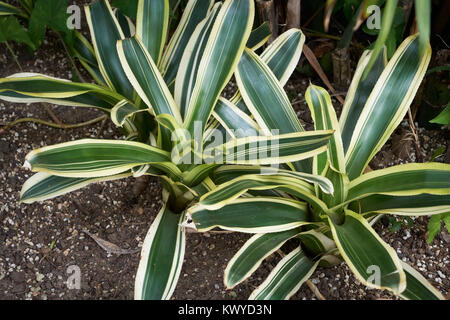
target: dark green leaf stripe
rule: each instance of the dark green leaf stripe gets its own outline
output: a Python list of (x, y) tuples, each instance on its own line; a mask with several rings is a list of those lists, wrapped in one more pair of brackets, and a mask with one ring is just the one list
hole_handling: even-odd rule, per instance
[(26, 156), (26, 166), (31, 167), (35, 171), (41, 171), (50, 173), (55, 175), (71, 177), (96, 177), (117, 174), (123, 172), (140, 165), (158, 162), (170, 162), (170, 154), (161, 150), (142, 143), (127, 141), (84, 139), (81, 140), (59, 144), (34, 150)]
[(387, 289), (397, 294), (403, 292), (406, 286), (406, 276), (401, 266), (401, 262), (397, 256), (395, 250), (385, 243), (376, 233), (363, 217), (350, 211), (346, 211), (345, 222), (341, 225), (335, 224), (330, 220), (333, 237), (342, 256), (358, 279), (364, 284), (369, 287), (381, 289)]
[(114, 7), (113, 11), (114, 15), (116, 18), (124, 35), (125, 38), (131, 37), (135, 35), (136, 31), (136, 26), (135, 28), (134, 24), (131, 19), (124, 14), (118, 9)]
[(134, 91), (132, 86), (125, 74), (120, 62), (116, 47), (116, 42), (124, 38), (124, 35), (115, 17), (107, 0), (102, 0), (85, 7), (86, 11), (86, 15), (93, 43), (100, 69), (105, 80), (110, 88), (118, 92), (130, 100), (134, 99)]
[(222, 6), (215, 22), (201, 60), (195, 86), (192, 95), (187, 112), (185, 123), (185, 127), (193, 134), (196, 121), (201, 123), (202, 133), (204, 129), (221, 92), (231, 78), (234, 69), (238, 62), (250, 34), (254, 16), (254, 3), (250, 0), (226, 0)]
[(54, 176), (41, 172), (36, 174), (25, 182), (21, 191), (21, 202), (29, 204), (38, 201), (48, 200), (67, 193), (83, 188), (89, 184), (114, 180), (130, 177), (132, 173), (125, 173), (111, 176), (95, 178), (74, 178)]
[(137, 15), (136, 34), (141, 39), (144, 46), (148, 51), (156, 65), (159, 63), (167, 36), (168, 23), (169, 19), (169, 8), (170, 10), (169, 0), (139, 0)]
[(382, 72), (386, 64), (386, 51), (384, 48), (383, 51), (378, 57), (367, 75), (363, 78), (363, 74), (371, 57), (372, 51), (365, 51), (360, 59), (348, 91), (343, 108), (340, 119), (341, 134), (343, 143), (344, 151), (346, 152), (349, 146), (353, 131), (360, 115), (367, 100)]
[(248, 40), (246, 46), (247, 47), (253, 50), (256, 50), (262, 46), (268, 40), (271, 35), (271, 31), (269, 26), (267, 22), (265, 22), (252, 31)]
[(308, 223), (308, 211), (306, 205), (299, 201), (277, 198), (257, 198), (247, 198), (237, 199), (221, 209), (212, 211), (204, 209), (200, 206), (195, 206), (188, 210), (193, 222), (193, 227), (201, 232), (210, 230), (218, 226), (223, 229), (251, 233), (279, 232), (292, 229)]
[(232, 258), (225, 269), (224, 280), (225, 285), (229, 290), (247, 278), (261, 265), (262, 261), (276, 251), (288, 240), (298, 235), (299, 231), (296, 229), (286, 231), (277, 233), (271, 233), (257, 234), (251, 237)]
[(253, 292), (249, 298), (251, 300), (287, 300), (300, 289), (301, 285), (309, 278), (316, 268), (318, 263), (313, 261), (307, 257), (300, 247), (299, 247), (283, 258), (271, 272), (265, 281)]
[(400, 296), (404, 299), (411, 300), (445, 300), (442, 294), (436, 289), (417, 271), (412, 268), (409, 264), (402, 262), (402, 266), (405, 272), (406, 276), (407, 286), (405, 290)]
[(405, 115), (424, 76), (431, 57), (431, 48), (421, 58), (418, 53), (419, 49), (419, 42), (417, 36), (409, 36), (402, 44), (396, 52), (382, 73), (366, 103), (356, 125), (346, 156), (346, 164), (348, 176), (352, 180), (359, 176), (373, 156), (378, 152)]
[(180, 274), (185, 252), (185, 235), (180, 224), (185, 216), (171, 212), (165, 205), (152, 224), (144, 241), (141, 254), (141, 258), (136, 276), (135, 285), (135, 299), (140, 300), (169, 300), (174, 290)]
[(190, 0), (185, 8), (178, 26), (170, 41), (158, 67), (164, 77), (165, 83), (170, 84), (175, 78), (186, 46), (197, 25), (206, 17), (214, 2), (213, 0)]

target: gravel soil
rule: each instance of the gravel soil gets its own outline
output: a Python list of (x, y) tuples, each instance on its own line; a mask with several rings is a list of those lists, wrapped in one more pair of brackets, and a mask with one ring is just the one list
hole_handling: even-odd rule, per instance
[[(109, 120), (91, 126), (72, 130), (56, 129), (33, 123), (21, 124), (0, 135), (0, 299), (132, 299), (135, 275), (140, 255), (136, 251), (141, 246), (146, 233), (161, 205), (161, 187), (156, 179), (150, 179), (145, 189), (137, 190), (135, 180), (131, 179), (96, 184), (62, 197), (29, 205), (19, 203), (19, 192), (25, 180), (32, 174), (22, 166), (26, 154), (37, 147), (83, 138), (121, 139), (121, 134)], [(173, 299), (245, 299), (264, 279), (280, 258), (277, 254), (268, 258), (251, 278), (232, 290), (225, 290), (223, 283), (223, 272), (227, 263), (249, 237), (245, 234), (211, 233), (204, 234), (188, 234), (185, 262)], [(383, 219), (375, 226), (380, 235), (396, 249), (401, 259), (413, 265), (446, 296), (450, 290), (449, 235), (443, 230), (429, 246), (425, 242), (427, 217), (415, 219), (413, 227), (405, 227), (394, 233), (387, 219)], [(357, 281), (345, 263), (331, 268), (319, 268), (310, 278), (326, 299), (396, 299), (385, 291), (367, 289)], [(23, 47), (14, 47), (24, 70), (70, 79), (71, 71), (68, 61), (55, 37), (50, 34), (48, 40), (33, 56)], [(24, 105), (0, 101), (0, 122), (4, 124), (22, 117), (32, 117), (53, 121), (42, 104)], [(286, 88), (305, 126), (309, 129), (313, 123), (302, 98), (309, 80), (296, 75)], [(390, 140), (371, 164), (373, 169), (416, 160), (414, 144), (409, 145), (406, 157), (399, 157)], [(439, 146), (449, 147), (448, 131), (427, 131), (421, 128), (420, 133), (424, 159), (428, 160)], [(102, 115), (93, 110), (67, 107), (51, 107), (54, 113), (63, 123), (76, 123), (89, 120)], [(0, 78), (20, 71), (9, 53), (1, 46), (0, 51)], [(85, 231), (135, 253), (119, 255), (107, 253)], [(77, 266), (81, 273), (81, 289), (69, 289), (66, 282), (74, 270), (72, 266)], [(292, 299), (318, 299), (305, 284)], [(396, 134), (409, 129), (406, 121)]]

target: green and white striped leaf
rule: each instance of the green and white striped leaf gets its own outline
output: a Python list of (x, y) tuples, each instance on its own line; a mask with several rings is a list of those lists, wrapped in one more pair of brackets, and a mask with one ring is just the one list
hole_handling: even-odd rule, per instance
[(329, 95), (326, 90), (318, 86), (310, 85), (306, 91), (305, 98), (311, 112), (311, 115), (314, 122), (315, 130), (333, 130), (334, 132), (328, 147), (327, 152), (317, 155), (314, 160), (313, 168), (313, 172), (321, 175), (329, 160), (331, 166), (340, 172), (345, 173), (345, 163), (343, 147), (338, 120)]
[(434, 195), (450, 195), (450, 165), (439, 163), (431, 163), (421, 164), (411, 163), (374, 171), (367, 173), (352, 181), (349, 186), (349, 190), (346, 202), (354, 201), (374, 194), (379, 194), (395, 196), (411, 196), (423, 194)]
[(213, 115), (226, 130), (229, 135), (233, 138), (238, 138), (254, 136), (259, 136), (259, 127), (253, 119), (228, 100), (222, 97), (220, 97), (214, 108)]
[(264, 282), (250, 295), (249, 300), (287, 300), (299, 290), (301, 286), (312, 274), (315, 270), (319, 262), (320, 261), (315, 262), (308, 258), (299, 246), (283, 258), (271, 272)]
[(189, 0), (177, 28), (172, 36), (170, 41), (158, 67), (167, 85), (171, 84), (175, 78), (182, 59), (183, 53), (187, 46), (188, 42), (196, 27), (207, 15), (213, 5), (214, 1), (212, 0)]
[(194, 132), (195, 123), (200, 121), (202, 133), (218, 99), (220, 94), (230, 79), (243, 51), (250, 34), (254, 16), (254, 2), (251, 0), (226, 0), (222, 6), (217, 17), (207, 43), (199, 66), (199, 70), (190, 102), (188, 107), (184, 124), (191, 134)]
[(332, 131), (316, 131), (312, 132), (302, 132), (287, 134), (276, 136), (267, 136), (249, 137), (233, 139), (222, 145), (204, 150), (204, 159), (206, 163), (248, 164), (258, 165), (277, 164), (293, 162), (309, 158), (326, 150), (328, 142), (332, 134)]
[(116, 41), (124, 39), (124, 35), (116, 18), (107, 0), (101, 0), (85, 7), (86, 16), (88, 23), (93, 44), (94, 49), (97, 57), (100, 70), (106, 82), (111, 89), (118, 92), (128, 99), (134, 101), (134, 90), (125, 73), (121, 65), (116, 48)]
[(195, 186), (199, 184), (200, 183), (212, 173), (215, 169), (219, 167), (221, 165), (209, 164), (202, 164), (194, 167), (191, 171), (187, 171), (183, 172), (183, 181), (186, 185), (191, 186)]
[(410, 300), (445, 300), (442, 294), (427, 281), (426, 278), (408, 264), (402, 261), (402, 267), (405, 272), (407, 285), (405, 290), (400, 295), (403, 299)]
[[(286, 83), (294, 70), (295, 70), (301, 55), (305, 37), (301, 31), (293, 28), (285, 32), (275, 39), (263, 52), (260, 57), (263, 62), (265, 62), (280, 83), (283, 88)], [(250, 113), (247, 108), (239, 90), (238, 90), (235, 95), (231, 100), (238, 108), (247, 113)]]
[(349, 208), (354, 211), (364, 214), (368, 213), (389, 214), (409, 216), (413, 216), (434, 215), (444, 213), (450, 211), (450, 195), (434, 195), (425, 193), (411, 196), (396, 196), (377, 194), (369, 196), (353, 202), (349, 204)]
[(73, 106), (92, 107), (108, 111), (116, 104), (124, 98), (120, 95), (103, 87), (97, 85), (84, 83), (77, 83), (66, 80), (33, 73), (19, 73), (6, 78), (0, 79), (0, 99), (12, 102), (24, 103), (45, 102), (68, 106)]
[(9, 4), (2, 1), (0, 1), (0, 16), (13, 15), (18, 15), (24, 17), (28, 16), (19, 8)]
[(251, 237), (239, 250), (233, 257), (228, 264), (225, 270), (224, 277), (224, 283), (227, 289), (231, 289), (249, 277), (261, 265), (262, 261), (282, 247), (285, 242), (299, 234), (299, 230), (295, 229), (292, 229), (287, 231), (276, 233), (267, 233), (257, 234)]
[(85, 178), (86, 177), (99, 177), (118, 174), (129, 170), (134, 167), (147, 164), (163, 162), (170, 162), (170, 155), (169, 153), (143, 143), (127, 141), (111, 140), (84, 139), (76, 141), (58, 144), (53, 146), (49, 146), (34, 150), (26, 156), (25, 167), (31, 168), (34, 171), (40, 171), (60, 176)]
[(282, 198), (256, 197), (254, 198), (245, 198), (237, 199), (221, 209), (211, 211), (203, 208), (201, 205), (196, 205), (188, 209), (188, 221), (193, 220), (188, 226), (195, 229), (200, 232), (208, 231), (216, 227), (220, 227), (222, 229), (248, 233), (265, 233), (286, 231), (309, 223), (307, 205), (298, 201)]
[(122, 100), (114, 106), (111, 110), (111, 119), (116, 126), (121, 127), (122, 127), (127, 120), (127, 119), (131, 117), (138, 112), (147, 111), (149, 110), (144, 109), (140, 109), (138, 108), (127, 100)]
[(126, 75), (141, 98), (145, 102), (148, 107), (152, 109), (155, 115), (166, 114), (170, 114), (181, 124), (182, 122), (180, 113), (170, 92), (149, 53), (145, 48), (143, 44), (137, 37), (123, 40), (117, 43), (117, 50), (119, 54), (120, 60), (125, 71)]
[(364, 51), (359, 61), (352, 79), (343, 107), (339, 122), (341, 130), (341, 135), (343, 143), (344, 151), (347, 152), (354, 129), (364, 107), (368, 98), (387, 63), (386, 48), (384, 47), (382, 52), (375, 61), (375, 63), (365, 77), (362, 76), (366, 69), (372, 54), (372, 51), (368, 50)]
[(185, 250), (185, 234), (181, 224), (184, 218), (183, 214), (176, 214), (172, 212), (164, 205), (152, 224), (145, 238), (141, 253), (141, 257), (135, 281), (135, 300), (169, 300), (174, 291), (181, 272)]
[(125, 39), (133, 36), (136, 34), (136, 28), (132, 20), (118, 9), (114, 7), (113, 11), (114, 15), (116, 18), (124, 35)]
[(197, 25), (188, 43), (182, 57), (175, 81), (175, 86), (174, 97), (176, 102), (180, 109), (180, 112), (184, 118), (187, 108), (188, 108), (197, 77), (201, 60), (214, 24), (222, 4), (219, 2), (214, 5), (207, 18)]
[(83, 188), (88, 185), (94, 183), (116, 180), (126, 178), (131, 176), (131, 173), (124, 173), (110, 176), (94, 178), (74, 178), (54, 176), (43, 172), (39, 172), (27, 180), (23, 186), (20, 195), (20, 202), (28, 204), (38, 201), (42, 201), (54, 198), (79, 189)]
[(359, 118), (355, 127), (346, 156), (346, 166), (348, 175), (351, 181), (359, 176), (372, 158), (381, 148), (401, 121), (406, 113), (423, 78), (430, 60), (431, 52), (430, 47), (423, 56), (419, 56), (419, 42), (416, 34), (407, 38), (400, 46), (382, 73), (367, 101)]
[(138, 5), (136, 27), (136, 33), (149, 53), (156, 65), (158, 65), (162, 54), (167, 36), (169, 17), (169, 11), (170, 9), (169, 0), (139, 0)]
[(293, 109), (287, 96), (278, 80), (269, 68), (252, 50), (246, 49), (242, 56), (235, 74), (239, 89), (247, 106), (258, 124), (266, 135), (273, 135), (272, 130), (279, 130), (280, 134), (304, 131)]
[(328, 230), (330, 229), (327, 227), (322, 227), (319, 229), (313, 229), (308, 231), (302, 232), (298, 235), (299, 239), (301, 240), (302, 246), (306, 247), (308, 251), (318, 256), (326, 253), (337, 248), (333, 240), (327, 237), (324, 233), (325, 229)]
[(69, 48), (73, 57), (78, 59), (82, 65), (88, 72), (97, 83), (102, 86), (106, 86), (106, 83), (100, 71), (94, 49), (90, 43), (81, 33), (76, 30), (73, 31), (74, 36), (72, 45)]
[(235, 165), (231, 166), (225, 165), (218, 168), (214, 173), (214, 181), (218, 184), (222, 184), (229, 181), (240, 177), (244, 175), (275, 175), (279, 174), (295, 178), (306, 181), (313, 184), (317, 184), (325, 193), (329, 194), (333, 194), (334, 190), (333, 184), (327, 179), (321, 176), (306, 173), (287, 170), (281, 168), (265, 167), (255, 166)]
[(335, 242), (342, 256), (358, 280), (368, 287), (380, 289), (387, 289), (396, 294), (402, 293), (406, 287), (406, 275), (402, 268), (401, 262), (394, 249), (383, 241), (362, 216), (348, 210), (346, 210), (345, 221), (342, 225), (337, 225), (330, 218), (329, 222)]
[(328, 160), (325, 169), (325, 177), (333, 184), (334, 188), (334, 194), (327, 194), (320, 190), (316, 186), (316, 191), (319, 197), (326, 203), (329, 208), (336, 206), (344, 202), (347, 197), (349, 185), (349, 181), (348, 176), (344, 173), (338, 171), (330, 165)]
[(315, 197), (314, 187), (303, 180), (314, 181), (319, 184), (324, 188), (328, 189), (329, 182), (317, 175), (317, 179), (311, 178), (315, 176), (305, 174), (304, 178), (299, 176), (295, 177), (289, 174), (275, 173), (277, 174), (263, 174), (259, 175), (253, 174), (244, 175), (218, 186), (214, 190), (203, 196), (200, 200), (200, 205), (210, 210), (218, 209), (231, 202), (250, 190), (267, 190), (279, 188), (287, 193), (295, 196), (299, 195), (302, 199)]
[(260, 26), (253, 30), (252, 31), (246, 45), (246, 47), (251, 49), (252, 50), (256, 50), (258, 49), (265, 44), (270, 37), (271, 35), (271, 31), (269, 26), (267, 22), (263, 22)]

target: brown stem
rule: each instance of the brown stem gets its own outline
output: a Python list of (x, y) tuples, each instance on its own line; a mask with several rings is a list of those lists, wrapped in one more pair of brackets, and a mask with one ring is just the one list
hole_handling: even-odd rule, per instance
[(413, 117), (410, 108), (408, 108), (408, 113), (409, 123), (412, 133), (414, 137), (415, 144), (417, 155), (419, 162), (423, 162), (423, 158), (422, 151), (419, 138), (417, 129), (415, 126)]
[(12, 127), (21, 123), (28, 122), (30, 122), (42, 124), (50, 127), (62, 129), (70, 129), (77, 128), (93, 124), (100, 121), (104, 120), (108, 117), (105, 115), (102, 116), (82, 123), (66, 125), (60, 126), (62, 125), (58, 124), (38, 119), (34, 118), (24, 118), (18, 119), (5, 125), (4, 126), (4, 127), (0, 129), (0, 134), (5, 132), (11, 128)]
[(287, 29), (296, 28), (300, 28), (301, 18), (301, 0), (288, 0), (287, 5), (287, 14), (286, 12), (287, 17), (286, 21)]
[(317, 287), (311, 282), (313, 281), (307, 280), (306, 283), (311, 290), (314, 294), (319, 300), (326, 300), (326, 298), (322, 295)]
[(268, 41), (269, 45), (271, 43), (277, 38), (278, 34), (278, 17), (276, 7), (274, 1), (275, 0), (256, 0), (258, 11), (262, 21), (267, 21), (272, 34)]

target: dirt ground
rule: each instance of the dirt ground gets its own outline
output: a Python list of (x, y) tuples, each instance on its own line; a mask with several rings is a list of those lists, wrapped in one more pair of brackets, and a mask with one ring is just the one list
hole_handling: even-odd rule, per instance
[[(121, 134), (109, 120), (87, 127), (70, 130), (56, 129), (33, 123), (19, 124), (0, 136), (0, 299), (132, 299), (135, 275), (140, 253), (121, 255), (109, 254), (82, 230), (87, 231), (124, 249), (139, 249), (147, 231), (161, 205), (161, 189), (157, 179), (151, 179), (146, 189), (141, 192), (136, 192), (133, 178), (119, 181), (100, 183), (55, 199), (29, 205), (19, 203), (19, 192), (25, 180), (32, 174), (22, 167), (26, 154), (37, 147), (83, 138), (121, 139)], [(173, 299), (246, 299), (271, 270), (280, 258), (276, 255), (267, 259), (251, 278), (230, 291), (224, 290), (223, 273), (227, 263), (250, 236), (243, 234), (188, 234), (184, 266)], [(382, 219), (375, 227), (383, 238), (396, 249), (401, 259), (412, 264), (446, 296), (450, 289), (449, 247), (450, 237), (443, 229), (430, 246), (425, 243), (427, 217), (416, 218), (413, 227), (404, 227), (394, 233), (387, 219)], [(310, 279), (327, 299), (394, 299), (388, 292), (368, 289), (357, 281), (344, 263), (333, 268), (319, 268)], [(61, 46), (51, 34), (42, 47), (33, 56), (23, 47), (14, 47), (24, 71), (41, 73), (67, 79), (71, 79), (71, 69)], [(53, 121), (42, 104), (25, 105), (0, 101), (0, 124), (4, 124), (22, 117), (32, 117)], [(374, 169), (416, 160), (416, 152), (412, 143), (405, 153), (396, 152), (391, 140), (371, 164)], [(298, 111), (299, 116), (307, 127), (312, 125), (302, 97), (309, 80), (296, 75), (286, 88)], [(65, 123), (76, 123), (89, 120), (102, 114), (88, 108), (52, 107), (54, 114)], [(449, 147), (448, 134), (441, 131), (428, 131), (420, 128), (424, 159), (428, 160), (439, 146)], [(0, 46), (0, 78), (20, 71), (7, 50)], [(66, 282), (71, 274), (71, 266), (78, 266), (81, 272), (81, 289), (68, 289)], [(305, 284), (292, 299), (318, 299)], [(406, 121), (396, 133), (409, 129)]]

